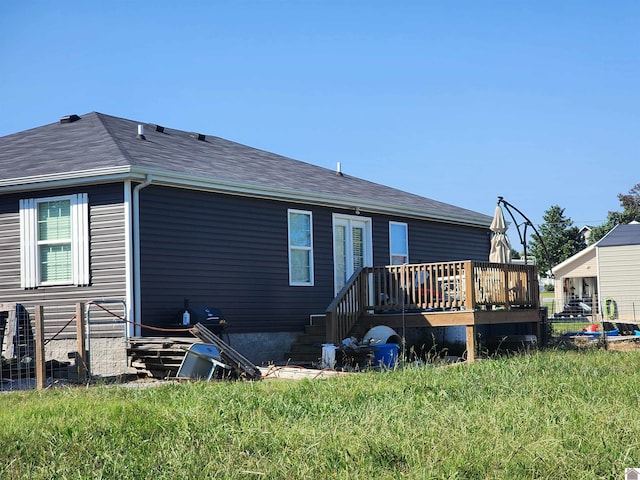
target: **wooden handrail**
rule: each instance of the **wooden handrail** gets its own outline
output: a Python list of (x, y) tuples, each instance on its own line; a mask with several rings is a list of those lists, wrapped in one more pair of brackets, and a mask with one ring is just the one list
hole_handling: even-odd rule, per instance
[(367, 313), (385, 313), (425, 311), (527, 308), (537, 309), (539, 293), (536, 267), (531, 265), (502, 264), (472, 261), (456, 261), (424, 264), (409, 264), (379, 267), (365, 267), (356, 271), (326, 309), (327, 327), (327, 342), (334, 343), (346, 337), (360, 318)]
[(356, 323), (361, 316), (366, 306), (363, 300), (363, 296), (368, 289), (366, 284), (366, 280), (368, 276), (368, 268), (360, 268), (352, 275), (327, 308), (325, 312), (326, 316), (326, 321), (327, 343), (336, 343), (341, 339), (346, 337), (349, 331)]

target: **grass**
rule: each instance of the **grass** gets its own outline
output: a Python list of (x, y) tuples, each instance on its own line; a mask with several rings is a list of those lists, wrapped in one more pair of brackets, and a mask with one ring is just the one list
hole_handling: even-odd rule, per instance
[(0, 466), (0, 478), (60, 479), (101, 478), (136, 479), (213, 478), (236, 479), (258, 478), (263, 479), (417, 479), (622, 478), (625, 467), (640, 466), (640, 370), (640, 351), (616, 352), (592, 349), (579, 352), (547, 351), (438, 368), (426, 366), (324, 380), (173, 384), (144, 389), (105, 386), (2, 394), (0, 443), (4, 461)]
[(552, 323), (552, 331), (554, 336), (560, 336), (569, 333), (581, 332), (581, 331), (591, 325), (592, 322), (573, 322), (569, 323)]
[(555, 302), (555, 292), (551, 291), (544, 291), (540, 293), (540, 306), (548, 306), (548, 315), (551, 316), (555, 313), (559, 312), (563, 308), (557, 309)]

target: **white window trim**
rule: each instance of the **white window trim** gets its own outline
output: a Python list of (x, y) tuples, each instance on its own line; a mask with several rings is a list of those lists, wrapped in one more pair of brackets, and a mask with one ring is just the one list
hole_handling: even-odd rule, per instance
[[(90, 281), (89, 254), (88, 197), (87, 193), (34, 199), (20, 199), (20, 230), (21, 288), (35, 288), (39, 286), (60, 285), (88, 285)], [(40, 265), (38, 243), (38, 204), (43, 202), (60, 201), (61, 200), (69, 200), (71, 204), (71, 224), (72, 276), (71, 281), (57, 282), (40, 282)]]
[[(408, 224), (403, 222), (389, 221), (389, 249), (390, 255), (389, 259), (391, 264), (393, 264), (393, 256), (402, 256), (406, 257), (404, 264), (405, 263), (409, 263), (409, 256), (408, 233), (409, 235), (408, 228)], [(399, 253), (401, 252), (393, 252), (392, 247), (392, 234), (391, 236), (392, 229), (392, 225), (396, 225), (404, 227), (406, 233), (405, 238), (405, 252)]]
[[(288, 228), (287, 233), (288, 257), (289, 286), (314, 286), (314, 271), (313, 228), (313, 216), (311, 211), (292, 209), (287, 209), (287, 224)], [(291, 213), (308, 215), (310, 220), (310, 246), (308, 247), (292, 246), (290, 242), (291, 240)], [(310, 270), (309, 274), (310, 282), (296, 282), (292, 281), (293, 276), (292, 273), (292, 264), (291, 251), (294, 250), (302, 250), (310, 252), (310, 264), (309, 266)]]

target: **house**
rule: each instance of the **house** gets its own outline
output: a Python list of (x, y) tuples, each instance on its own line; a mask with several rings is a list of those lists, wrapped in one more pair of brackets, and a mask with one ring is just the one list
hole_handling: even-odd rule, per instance
[(634, 324), (640, 322), (640, 224), (636, 222), (624, 225), (618, 225), (603, 238), (551, 269), (555, 278), (555, 301), (566, 314), (601, 313), (604, 320)]
[[(0, 138), (0, 302), (18, 302), (31, 311), (36, 304), (45, 307), (45, 334), (61, 342), (75, 338), (74, 328), (64, 328), (75, 313), (75, 303), (101, 299), (120, 302), (128, 323), (109, 325), (110, 316), (97, 308), (94, 314), (97, 336), (122, 337), (160, 335), (146, 326), (169, 328), (179, 326), (186, 308), (196, 314), (207, 306), (223, 313), (231, 343), (253, 361), (277, 360), (309, 321), (310, 315), (322, 313), (358, 267), (407, 263), (488, 259), (491, 217), (331, 170), (212, 136), (92, 112), (84, 115), (68, 115), (53, 123)], [(56, 341), (48, 343), (48, 354), (54, 355)], [(434, 179), (424, 176), (425, 192)]]
[(592, 228), (587, 225), (583, 225), (579, 230), (579, 234), (585, 243), (588, 243), (590, 237), (592, 233)]

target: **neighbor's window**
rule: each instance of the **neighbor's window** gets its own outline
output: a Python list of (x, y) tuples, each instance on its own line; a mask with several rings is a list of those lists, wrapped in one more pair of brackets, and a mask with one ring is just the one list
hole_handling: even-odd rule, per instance
[(21, 247), (21, 287), (32, 288), (39, 286), (68, 284), (85, 285), (89, 283), (88, 199), (86, 194), (73, 195), (40, 199), (24, 199), (20, 201)]
[(408, 262), (408, 226), (406, 223), (390, 222), (389, 227), (390, 260), (391, 265), (400, 265)]
[(312, 286), (314, 277), (313, 268), (313, 249), (312, 226), (312, 213), (307, 211), (288, 210), (288, 232), (289, 254), (289, 279), (290, 285), (299, 286)]

